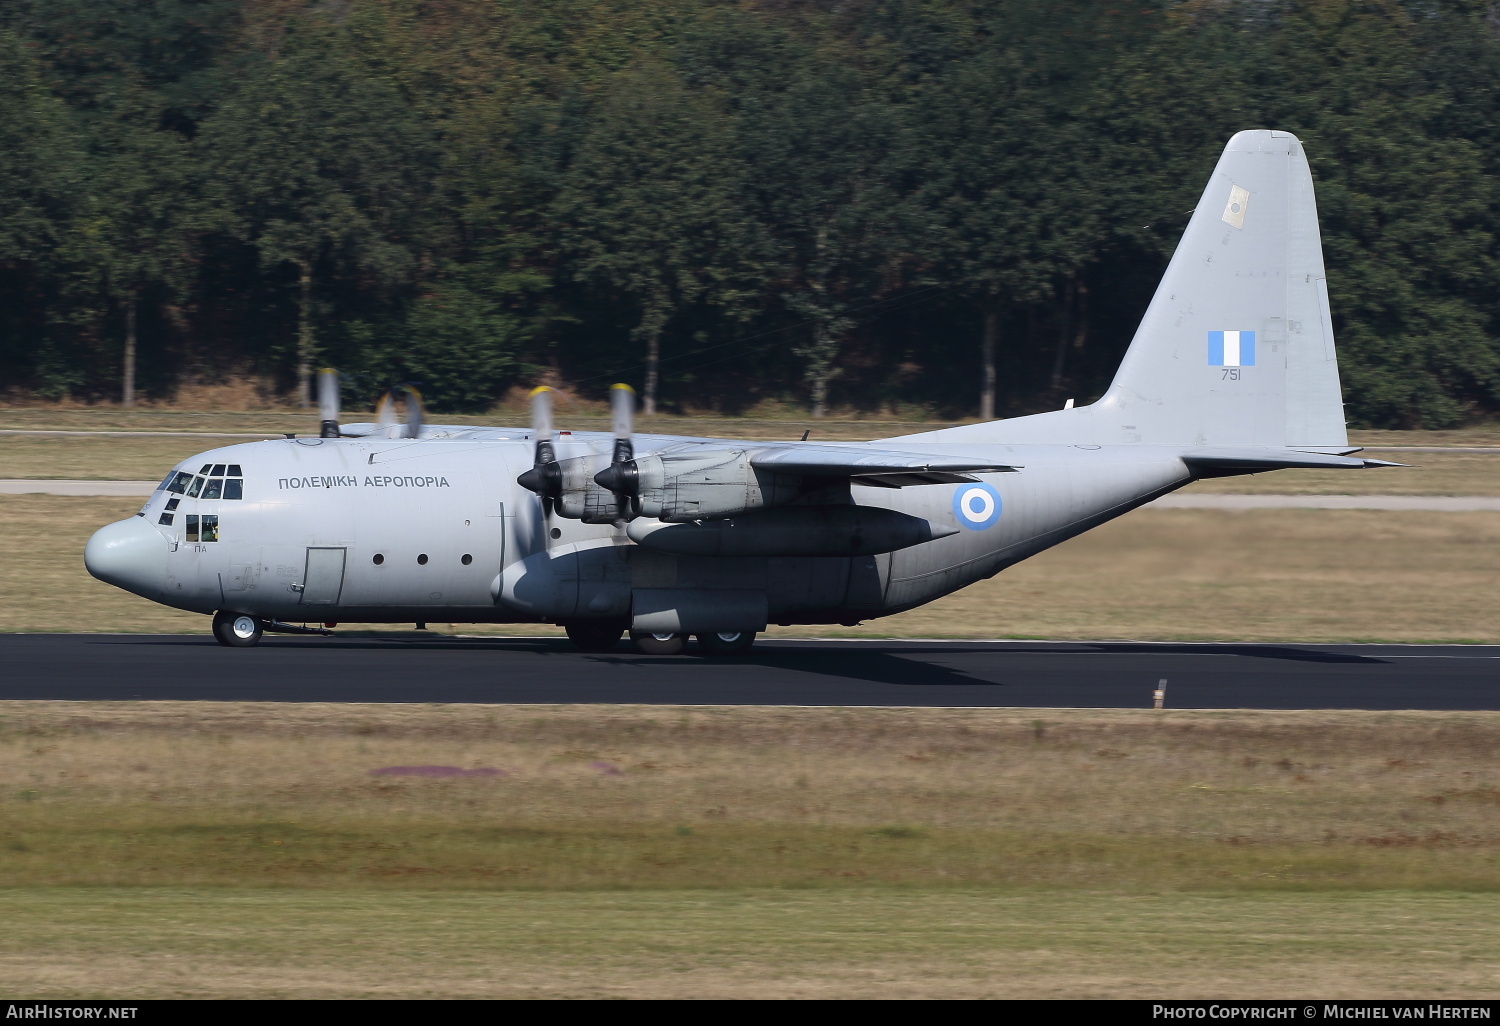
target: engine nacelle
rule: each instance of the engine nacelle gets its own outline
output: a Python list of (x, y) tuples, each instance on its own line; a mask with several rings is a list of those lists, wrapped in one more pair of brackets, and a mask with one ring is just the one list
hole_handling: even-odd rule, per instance
[(753, 468), (746, 450), (699, 450), (646, 456), (635, 459), (639, 515), (671, 523), (731, 517), (747, 512), (788, 503), (828, 485), (825, 481), (800, 476), (779, 474)]
[(619, 517), (619, 511), (617, 496), (594, 481), (596, 474), (610, 466), (610, 457), (606, 454), (592, 454), (559, 461), (558, 465), (561, 475), (561, 488), (557, 511), (563, 517), (590, 523), (611, 523)]
[(601, 454), (570, 458), (557, 463), (561, 475), (559, 515), (592, 523), (608, 523), (620, 517), (617, 493), (603, 485), (600, 478), (634, 498), (627, 519), (642, 516), (673, 523), (730, 517), (757, 509), (782, 505), (829, 487), (828, 480), (798, 475), (780, 474), (754, 468), (747, 451), (693, 447), (687, 451), (641, 456), (619, 467), (612, 466), (608, 456)]

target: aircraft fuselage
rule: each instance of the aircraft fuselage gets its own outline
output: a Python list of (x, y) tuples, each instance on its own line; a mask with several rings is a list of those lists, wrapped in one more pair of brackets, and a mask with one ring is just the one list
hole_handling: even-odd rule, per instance
[[(975, 483), (848, 488), (845, 503), (892, 510), (929, 522), (940, 537), (891, 551), (829, 556), (704, 556), (669, 553), (634, 543), (620, 526), (545, 516), (537, 497), (515, 483), (531, 465), (532, 445), (523, 430), (506, 436), (502, 428), (487, 438), (267, 440), (210, 450), (181, 463), (183, 490), (157, 489), (128, 530), (157, 538), (138, 542), (144, 554), (104, 578), (154, 601), (199, 613), (228, 610), (285, 622), (547, 622), (636, 616), (654, 603), (693, 607), (723, 603), (770, 623), (851, 623), (908, 609), (950, 593), (1187, 482), (1191, 474), (1171, 446), (944, 446), (938, 451), (1020, 465), (1021, 472), (974, 475)], [(609, 435), (578, 433), (558, 440), (559, 456), (607, 451)], [(213, 484), (215, 468), (241, 470), (238, 500)], [(640, 452), (688, 440), (641, 435)]]

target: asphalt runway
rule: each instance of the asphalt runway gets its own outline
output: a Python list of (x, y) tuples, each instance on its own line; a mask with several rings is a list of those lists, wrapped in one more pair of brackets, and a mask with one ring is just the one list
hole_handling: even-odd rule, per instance
[(1356, 709), (1480, 710), (1500, 708), (1500, 647), (1336, 645), (761, 640), (746, 658), (643, 657), (622, 646), (618, 653), (586, 656), (551, 638), (353, 637), (329, 638), (270, 636), (254, 649), (227, 649), (200, 635), (0, 635), (0, 699), (388, 702), (399, 703), (613, 703), (746, 705), (1149, 708), (1158, 680), (1166, 677), (1169, 708)]

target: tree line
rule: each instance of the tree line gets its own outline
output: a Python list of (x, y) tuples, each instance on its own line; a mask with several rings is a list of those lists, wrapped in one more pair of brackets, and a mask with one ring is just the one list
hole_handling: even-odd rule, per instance
[(170, 396), (178, 385), (251, 375), (306, 403), (316, 367), (339, 366), (351, 402), (393, 383), (415, 383), (437, 410), (481, 412), (512, 387), (547, 376), (599, 395), (615, 379), (635, 383), (648, 409), (747, 409), (767, 400), (830, 407), (1003, 417), (1090, 399), (1107, 384), (1225, 140), (1244, 127), (1287, 129), (1304, 139), (1316, 180), (1350, 422), (1361, 425), (1445, 427), (1500, 411), (1500, 292), (1495, 287), (1500, 116), (1500, 5), (1480, 0), (656, 0), (13, 0), (0, 7), (0, 388), (15, 394), (129, 402)]

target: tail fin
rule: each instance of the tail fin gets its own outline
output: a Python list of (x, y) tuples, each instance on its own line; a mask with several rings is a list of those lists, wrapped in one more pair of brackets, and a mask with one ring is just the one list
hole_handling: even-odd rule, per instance
[(1258, 130), (1238, 133), (1228, 143), (1108, 392), (1091, 406), (932, 433), (950, 441), (1132, 443), (1231, 446), (1345, 447), (1347, 441), (1312, 180), (1301, 142), (1288, 132)]

